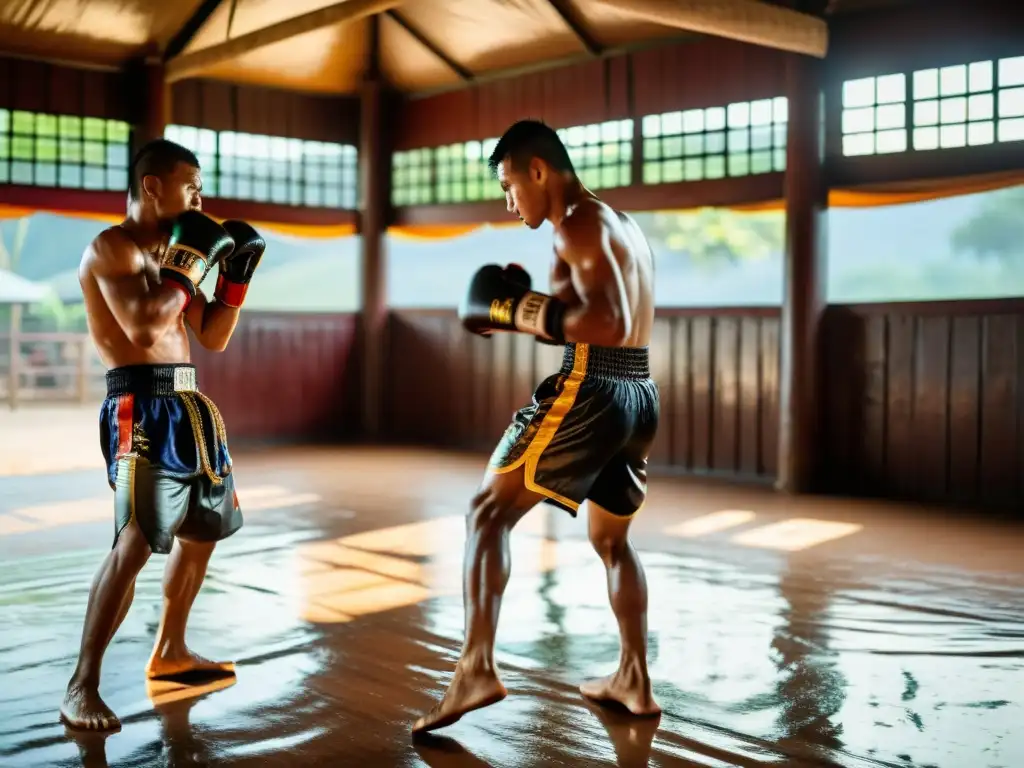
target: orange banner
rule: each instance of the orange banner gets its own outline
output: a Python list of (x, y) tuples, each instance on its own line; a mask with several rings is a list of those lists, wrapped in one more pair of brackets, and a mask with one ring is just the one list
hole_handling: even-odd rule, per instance
[[(828, 196), (828, 206), (834, 208), (887, 206), (914, 203), (985, 192), (1024, 184), (1024, 173), (1015, 171), (972, 177), (894, 183), (873, 187), (869, 186), (850, 189), (831, 189)], [(465, 236), (485, 226), (495, 228), (520, 227), (522, 223), (513, 221), (487, 224), (482, 223), (399, 226), (388, 228), (388, 235), (411, 240), (443, 240)], [(337, 239), (357, 234), (356, 224), (320, 225), (291, 224), (276, 222), (251, 221), (252, 226), (282, 235), (308, 239)], [(52, 210), (0, 204), (0, 219), (20, 218), (42, 212), (115, 224), (123, 220), (123, 216), (85, 211)], [(747, 204), (729, 206), (729, 210), (741, 212), (756, 212), (784, 210), (786, 201), (778, 199)], [(218, 218), (215, 212), (210, 212), (211, 217)]]

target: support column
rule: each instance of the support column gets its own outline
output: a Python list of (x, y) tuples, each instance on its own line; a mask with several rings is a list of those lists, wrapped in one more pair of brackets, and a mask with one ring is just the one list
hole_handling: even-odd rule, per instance
[(164, 64), (158, 56), (151, 56), (134, 62), (132, 76), (133, 91), (139, 93), (140, 97), (137, 109), (131, 147), (133, 155), (142, 146), (149, 141), (163, 137), (166, 126), (170, 120), (170, 87), (165, 78)]
[(374, 440), (380, 437), (383, 405), (382, 389), (385, 381), (387, 308), (386, 271), (384, 240), (390, 206), (390, 174), (391, 154), (385, 114), (388, 100), (379, 72), (379, 18), (374, 16), (369, 19), (371, 28), (370, 65), (361, 90), (359, 159), (361, 200), (360, 211), (362, 307), (360, 324), (361, 368), (362, 433), (365, 439)]
[(818, 468), (816, 463), (819, 447), (820, 336), (825, 305), (827, 192), (823, 170), (824, 130), (822, 84), (823, 61), (806, 56), (790, 54), (787, 65), (788, 118), (786, 168), (786, 228), (783, 302), (780, 335), (780, 409), (777, 490), (793, 493), (803, 493), (812, 490)]

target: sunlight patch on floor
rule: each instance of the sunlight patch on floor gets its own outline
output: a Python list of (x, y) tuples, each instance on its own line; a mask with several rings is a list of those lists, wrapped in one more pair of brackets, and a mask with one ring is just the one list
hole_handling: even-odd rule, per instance
[(803, 550), (855, 534), (863, 529), (863, 525), (803, 518), (793, 518), (742, 532), (732, 537), (731, 542), (744, 546), (763, 548), (792, 552)]
[(694, 538), (719, 532), (748, 523), (757, 516), (754, 512), (746, 510), (722, 510), (716, 512), (696, 517), (665, 529), (665, 533), (682, 538)]

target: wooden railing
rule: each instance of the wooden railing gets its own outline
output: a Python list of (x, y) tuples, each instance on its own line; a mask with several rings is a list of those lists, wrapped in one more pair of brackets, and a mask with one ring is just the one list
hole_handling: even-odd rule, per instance
[(83, 333), (17, 333), (12, 337), (10, 332), (0, 334), (0, 400), (13, 409), (21, 403), (89, 402), (103, 397), (105, 367), (99, 357), (89, 336)]

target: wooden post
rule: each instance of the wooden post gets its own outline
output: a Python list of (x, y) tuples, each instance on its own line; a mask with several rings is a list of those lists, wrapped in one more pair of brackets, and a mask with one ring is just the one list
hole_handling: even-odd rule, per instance
[(137, 89), (139, 97), (132, 140), (132, 155), (146, 143), (155, 139), (162, 138), (170, 118), (170, 89), (165, 77), (164, 65), (158, 54), (134, 61), (131, 70), (132, 77), (130, 83), (133, 90)]
[(21, 359), (21, 341), (20, 337), (23, 305), (17, 304), (11, 305), (9, 343), (9, 365), (8, 376), (9, 406), (12, 411), (16, 409), (20, 393)]
[(787, 66), (788, 116), (786, 165), (786, 228), (783, 302), (780, 335), (780, 410), (777, 489), (793, 493), (809, 492), (812, 488), (817, 469), (819, 406), (819, 342), (825, 305), (827, 192), (823, 171), (824, 128), (821, 79), (822, 61), (790, 53)]
[(387, 107), (387, 96), (379, 72), (379, 18), (374, 16), (370, 18), (370, 66), (361, 90), (359, 164), (360, 168), (360, 226), (362, 261), (361, 279), (362, 283), (361, 340), (363, 436), (370, 441), (380, 436), (383, 400), (381, 391), (385, 381), (384, 368), (386, 364), (385, 341), (387, 318), (386, 270), (384, 240), (390, 207), (390, 181), (391, 147), (387, 132), (388, 122), (384, 117)]

